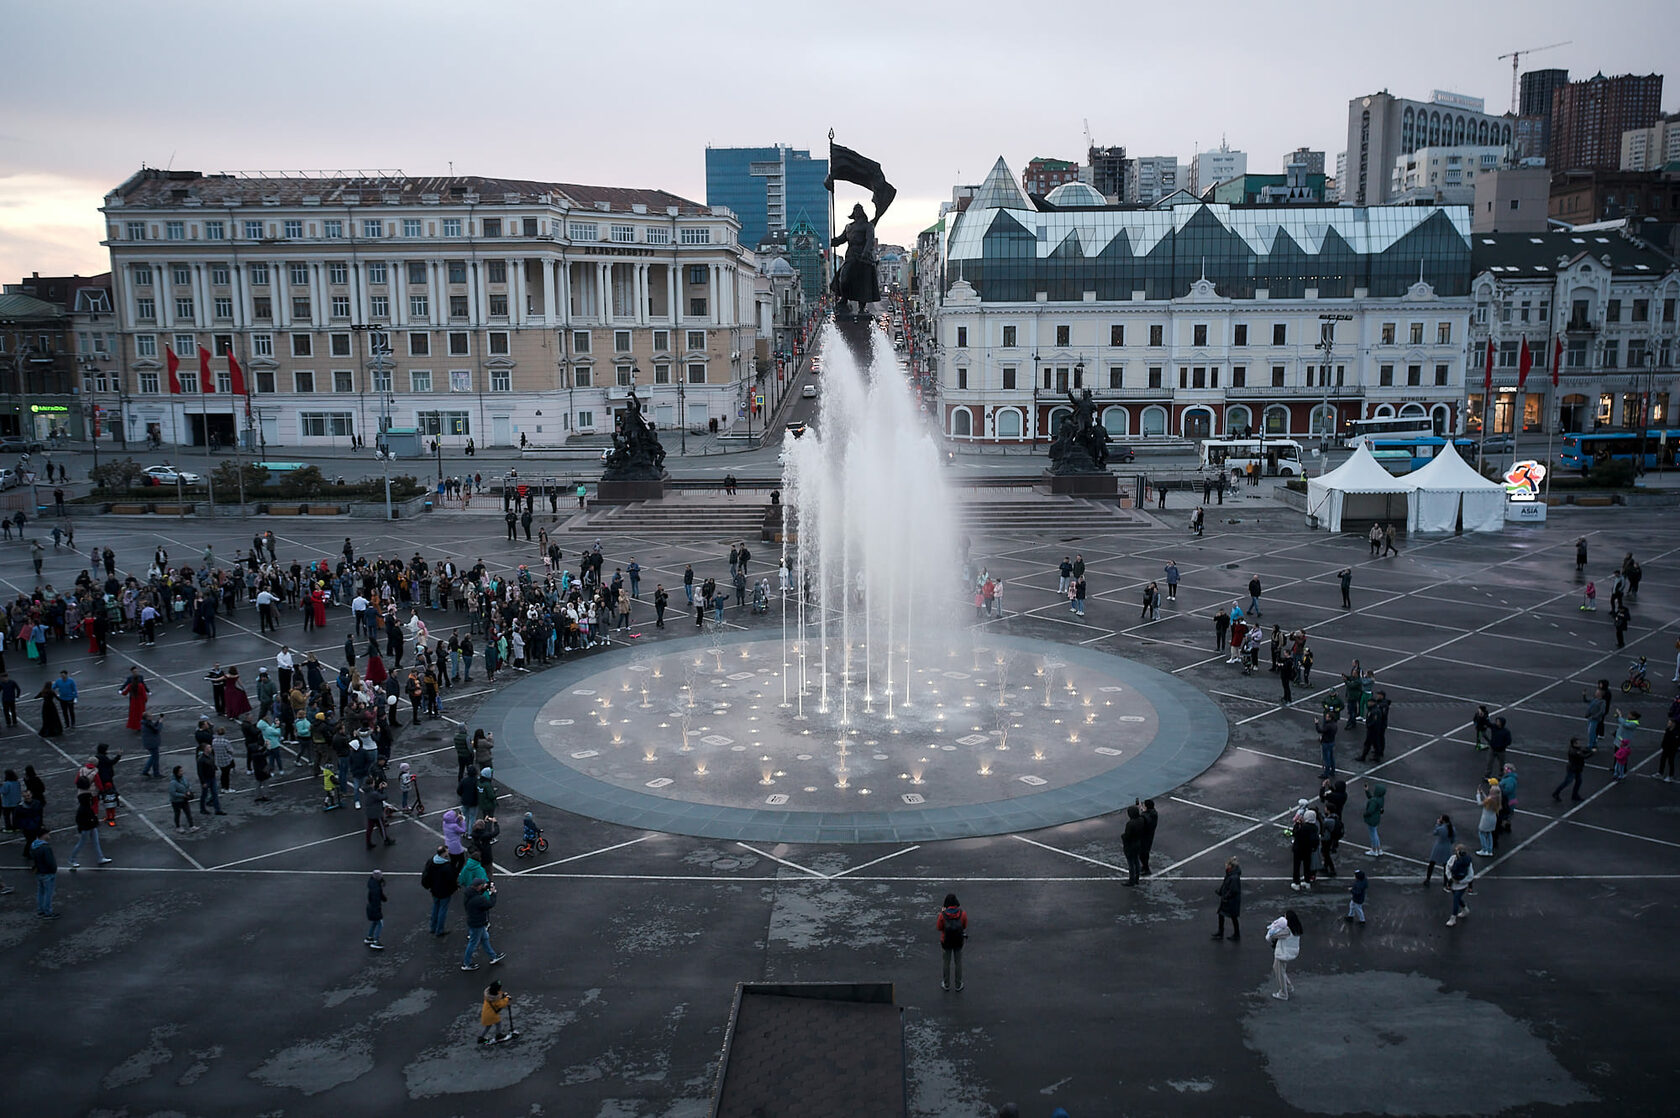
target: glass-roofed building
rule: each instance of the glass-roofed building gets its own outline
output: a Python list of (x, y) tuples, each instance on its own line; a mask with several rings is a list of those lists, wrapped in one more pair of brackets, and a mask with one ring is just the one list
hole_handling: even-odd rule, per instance
[(945, 288), (937, 316), (939, 380), (945, 432), (954, 439), (1004, 443), (1047, 441), (1071, 390), (1090, 389), (1112, 438), (1220, 437), (1260, 430), (1282, 438), (1334, 434), (1348, 420), (1376, 414), (1428, 415), (1442, 431), (1460, 429), (1466, 365), (1471, 257), (1468, 209), (1448, 206), (1235, 206), (1204, 203), (1180, 192), (1144, 208), (1103, 204), (1094, 194), (1062, 188), (1031, 201), (1001, 158), (966, 209), (950, 216), (944, 246)]

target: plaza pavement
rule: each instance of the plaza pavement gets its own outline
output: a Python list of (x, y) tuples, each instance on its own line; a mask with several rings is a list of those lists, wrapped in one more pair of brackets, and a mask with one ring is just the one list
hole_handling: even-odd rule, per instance
[[(1288, 1114), (1587, 1114), (1667, 1110), (1673, 1030), (1664, 987), (1679, 923), (1677, 788), (1650, 779), (1672, 676), (1680, 586), (1680, 525), (1624, 510), (1554, 511), (1551, 524), (1496, 536), (1404, 542), (1400, 557), (1370, 561), (1363, 540), (1305, 533), (1294, 512), (1250, 509), (1192, 540), (1175, 524), (1063, 538), (975, 537), (973, 557), (1007, 578), (1005, 632), (1103, 648), (1182, 677), (1212, 696), (1231, 723), (1231, 745), (1210, 770), (1161, 801), (1153, 880), (1124, 890), (1120, 814), (1016, 836), (888, 846), (761, 846), (631, 830), (542, 809), (550, 853), (529, 863), (511, 858), (523, 801), (502, 804), (501, 895), (491, 926), (523, 1035), (517, 1044), (479, 1051), (469, 1037), (488, 970), (460, 973), (460, 903), (445, 942), (424, 933), (429, 898), (416, 884), (454, 781), (452, 732), (496, 696), (480, 682), (445, 695), (446, 720), (400, 731), (393, 759), (416, 765), (432, 815), (396, 825), (397, 845), (365, 852), (359, 812), (320, 812), (317, 785), (291, 766), (257, 805), (245, 780), (201, 833), (175, 835), (162, 783), (139, 781), (139, 742), (122, 728), (121, 678), (138, 662), (166, 719), (168, 763), (190, 763), (190, 729), (210, 701), (204, 673), (213, 658), (251, 678), (277, 649), (242, 608), (212, 647), (172, 628), (151, 650), (119, 636), (102, 664), (78, 641), (55, 647), (45, 668), (8, 656), (26, 696), (66, 666), (83, 684), (78, 729), (49, 743), (34, 733), (37, 703), (23, 702), (24, 726), (0, 736), (5, 768), (35, 764), (48, 782), (63, 920), (38, 922), (16, 842), (7, 842), (0, 878), (19, 889), (0, 903), (12, 1067), (3, 1096), (16, 1114), (461, 1113), (696, 1118), (706, 1113), (735, 981), (893, 980), (904, 1009), (913, 1115), (980, 1115), (1013, 1098), (1027, 1116)], [(1282, 819), (1317, 787), (1316, 686), (1282, 708), (1274, 675), (1242, 676), (1212, 653), (1211, 613), (1239, 595), (1253, 572), (1266, 584), (1263, 621), (1308, 628), (1321, 686), (1359, 655), (1394, 701), (1386, 762), (1372, 771), (1341, 746), (1342, 768), (1388, 785), (1382, 860), (1362, 854), (1359, 781), (1353, 778), (1339, 880), (1308, 894), (1290, 892)], [(227, 559), (260, 527), (278, 533), (282, 558), (335, 555), (347, 530), (362, 552), (535, 563), (535, 546), (501, 541), (498, 524), (445, 514), (396, 525), (257, 521), (162, 523), (109, 518), (79, 524), (78, 543), (113, 546), (121, 568), (140, 569), (160, 541), (179, 562), (213, 545)], [(1479, 867), (1471, 919), (1447, 929), (1448, 897), (1419, 885), (1434, 816), (1449, 810), (1473, 843), (1471, 791), (1484, 763), (1467, 742), (1476, 702), (1508, 715), (1522, 784), (1513, 834)], [(1613, 784), (1596, 758), (1580, 805), (1550, 801), (1568, 735), (1580, 731), (1581, 689), (1648, 654), (1653, 682), (1629, 780)], [(69, 871), (71, 769), (103, 739), (124, 750), (122, 821), (102, 834), (112, 867)], [(1598, 580), (1631, 548), (1646, 570), (1626, 653), (1615, 650), (1608, 610), (1578, 612), (1572, 544), (1586, 534)], [(651, 585), (678, 586), (683, 563), (721, 575), (727, 541), (633, 538), (603, 539), (609, 570), (636, 555)], [(942, 993), (932, 919), (945, 892), (956, 891), (972, 917), (965, 992)], [(1288, 906), (1307, 926), (1292, 1002), (1271, 1000), (1264, 926)], [(1235, 854), (1245, 867), (1243, 942), (1209, 942), (1221, 865)], [(1179, 597), (1154, 624), (1139, 622), (1139, 588), (1172, 557), (1184, 571)], [(362, 947), (364, 880), (374, 866), (387, 871), (385, 953)], [(1092, 596), (1083, 622), (1055, 594), (1056, 562), (1083, 552)], [(335, 610), (325, 631), (306, 635), (290, 613), (279, 638), (336, 664), (348, 621)], [(15, 593), (34, 584), (24, 544), (0, 544), (0, 588)], [(1366, 928), (1343, 923), (1352, 869), (1372, 876)], [(48, 548), (45, 579), (67, 586), (82, 563)], [(1354, 565), (1354, 611), (1340, 610), (1334, 572)], [(637, 607), (635, 643), (656, 639), (646, 603)], [(559, 538), (569, 560), (593, 528)]]

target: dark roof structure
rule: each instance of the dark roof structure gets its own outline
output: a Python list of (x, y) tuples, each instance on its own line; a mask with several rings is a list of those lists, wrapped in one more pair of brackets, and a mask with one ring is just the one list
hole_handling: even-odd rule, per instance
[(1529, 278), (1555, 274), (1562, 260), (1565, 267), (1583, 255), (1608, 266), (1614, 274), (1659, 276), (1675, 268), (1677, 263), (1664, 253), (1645, 243), (1613, 231), (1574, 230), (1525, 233), (1477, 233), (1471, 235), (1471, 262), (1473, 275), (1488, 272), (1503, 278)]

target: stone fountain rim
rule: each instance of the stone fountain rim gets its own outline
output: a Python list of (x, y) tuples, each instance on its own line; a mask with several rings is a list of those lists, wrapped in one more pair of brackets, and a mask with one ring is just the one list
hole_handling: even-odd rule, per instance
[(625, 788), (587, 775), (544, 750), (533, 732), (539, 713), (560, 690), (653, 653), (662, 657), (777, 640), (762, 629), (658, 641), (570, 659), (515, 681), (484, 702), (476, 722), (497, 732), (494, 770), (498, 783), (550, 807), (636, 829), (726, 840), (820, 844), (854, 844), (970, 838), (1035, 830), (1094, 818), (1179, 788), (1213, 765), (1228, 743), (1229, 724), (1217, 705), (1200, 690), (1176, 676), (1112, 653), (1038, 639), (989, 632), (982, 643), (1027, 652), (1049, 653), (1090, 670), (1100, 671), (1143, 694), (1155, 707), (1159, 726), (1153, 741), (1125, 763), (1072, 784), (987, 803), (900, 805), (895, 808), (846, 812), (734, 807), (685, 801)]

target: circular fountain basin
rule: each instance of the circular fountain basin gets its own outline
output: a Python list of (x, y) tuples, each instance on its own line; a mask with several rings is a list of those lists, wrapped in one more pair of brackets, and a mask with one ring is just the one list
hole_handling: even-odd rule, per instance
[(883, 674), (843, 686), (834, 641), (829, 646), (828, 709), (820, 709), (820, 659), (814, 638), (805, 651), (805, 701), (800, 709), (798, 643), (774, 637), (741, 634), (674, 641), (573, 661), (517, 681), (485, 706), (483, 723), (498, 730), (495, 770), (499, 782), (543, 804), (625, 826), (714, 838), (769, 842), (856, 843), (935, 840), (1031, 830), (1101, 815), (1178, 787), (1212, 765), (1227, 744), (1227, 721), (1209, 698), (1175, 676), (1092, 649), (987, 634), (974, 647), (909, 665), (908, 706), (903, 661), (895, 661), (891, 704)]

